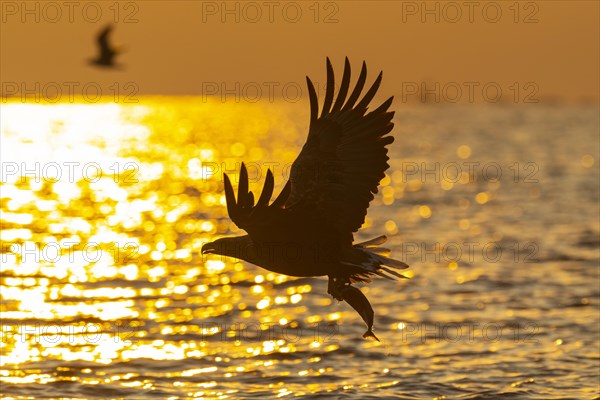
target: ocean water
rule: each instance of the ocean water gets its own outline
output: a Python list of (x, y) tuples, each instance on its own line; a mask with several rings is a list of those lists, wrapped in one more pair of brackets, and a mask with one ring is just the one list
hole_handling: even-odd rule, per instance
[(25, 104), (10, 102), (2, 105), (0, 207), (1, 230), (0, 309), (2, 313), (0, 349), (0, 389), (4, 398), (274, 398), (527, 399), (596, 399), (600, 397), (599, 222), (599, 118), (597, 106), (521, 105), (444, 106), (395, 104), (395, 141), (390, 147), (390, 167), (356, 241), (386, 234), (393, 256), (410, 264), (410, 280), (390, 281), (380, 279), (360, 287), (375, 309), (375, 332), (382, 342), (362, 339), (365, 325), (353, 309), (328, 297), (325, 278), (298, 279), (274, 274), (238, 260), (199, 254), (202, 243), (239, 231), (227, 218), (221, 174), (225, 171), (235, 177), (242, 160), (249, 166), (252, 190), (260, 191), (268, 167), (274, 171), (277, 193), (282, 187), (307, 132), (308, 106), (301, 103), (232, 104), (198, 98), (142, 98), (138, 104)]

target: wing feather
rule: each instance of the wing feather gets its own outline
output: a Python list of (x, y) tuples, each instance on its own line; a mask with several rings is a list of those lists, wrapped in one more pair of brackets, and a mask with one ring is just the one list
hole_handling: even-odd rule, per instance
[(291, 192), (291, 181), (288, 180), (288, 181), (276, 199), (271, 205), (272, 208), (279, 209), (283, 208)]
[[(292, 166), (290, 179), (272, 204), (268, 204), (273, 194), (274, 184), (273, 172), (268, 170), (262, 191), (255, 206), (253, 193), (249, 191), (248, 170), (243, 162), (240, 169), (237, 202), (235, 197), (230, 178), (224, 173), (225, 195), (229, 214), (233, 222), (242, 229), (259, 234), (265, 229), (286, 232), (291, 220), (294, 230), (300, 235), (308, 235), (317, 225), (319, 230), (315, 237), (326, 237), (330, 241), (332, 233), (342, 240), (352, 241), (352, 233), (358, 230), (364, 222), (367, 210), (389, 165), (386, 146), (395, 140), (390, 134), (393, 127), (392, 120), (394, 113), (388, 111), (393, 99), (388, 99), (373, 111), (367, 112), (369, 104), (376, 94), (382, 80), (381, 72), (359, 102), (367, 77), (367, 68), (364, 61), (357, 81), (349, 97), (351, 76), (350, 63), (346, 57), (339, 91), (336, 98), (334, 74), (331, 62), (327, 59), (327, 83), (323, 106), (319, 116), (319, 103), (315, 88), (310, 78), (306, 77), (310, 103), (310, 125), (307, 141)], [(363, 243), (366, 247), (380, 243), (379, 237), (376, 241)], [(378, 272), (395, 275), (393, 271), (384, 270)]]
[(309, 95), (311, 112), (311, 117), (310, 121), (311, 125), (317, 121), (318, 117), (318, 101), (314, 86), (312, 82), (309, 77), (306, 77)]
[(326, 93), (322, 111), (321, 118), (328, 114), (333, 100), (335, 88), (334, 75), (334, 70), (328, 57), (327, 60), (327, 80)]
[(319, 118), (318, 101), (312, 82), (307, 78), (311, 112), (311, 119), (307, 141), (292, 166), (291, 191), (285, 205), (286, 209), (308, 212), (316, 219), (345, 237), (360, 228), (364, 221), (369, 204), (378, 190), (378, 185), (389, 165), (386, 146), (394, 141), (394, 137), (388, 135), (393, 128), (392, 120), (394, 113), (388, 111), (394, 98), (389, 98), (373, 111), (367, 113), (369, 104), (376, 94), (382, 81), (382, 73), (379, 74), (367, 92), (356, 105), (366, 81), (367, 68), (364, 62), (358, 79), (350, 97), (345, 101), (350, 88), (351, 71), (349, 62), (346, 57), (340, 89), (334, 102), (334, 75), (330, 60), (327, 59), (327, 82), (324, 102)]
[(347, 57), (345, 59), (344, 73), (342, 79), (342, 81), (338, 95), (334, 105), (330, 113), (336, 113), (341, 110), (345, 100), (349, 87), (351, 71), (350, 63)]
[(230, 179), (227, 174), (224, 174), (224, 186), (228, 213), (232, 221), (240, 228), (250, 232), (261, 226), (269, 225), (273, 221), (277, 221), (278, 217), (278, 213), (271, 211), (282, 210), (291, 190), (291, 185), (289, 181), (277, 198), (271, 205), (268, 204), (274, 189), (274, 177), (272, 171), (268, 170), (261, 194), (255, 206), (254, 197), (253, 192), (248, 190), (249, 184), (247, 170), (243, 162), (242, 163), (238, 188), (238, 197), (236, 201), (232, 184)]
[(239, 178), (238, 195), (238, 203), (242, 208), (246, 208), (249, 202), (249, 195), (248, 190), (249, 186), (247, 169), (242, 161)]
[(343, 111), (351, 110), (355, 103), (358, 99), (366, 81), (367, 71), (366, 63), (363, 61), (360, 75), (355, 87), (351, 95), (346, 104), (343, 108)]
[(272, 173), (270, 169), (267, 172), (266, 178), (261, 195), (256, 205), (257, 208), (262, 208), (267, 206), (270, 199), (272, 195), (274, 187), (274, 178)]
[(382, 80), (382, 73), (381, 71), (376, 80), (371, 87), (367, 93), (355, 108), (360, 109), (366, 109), (368, 105), (375, 95), (379, 87)]

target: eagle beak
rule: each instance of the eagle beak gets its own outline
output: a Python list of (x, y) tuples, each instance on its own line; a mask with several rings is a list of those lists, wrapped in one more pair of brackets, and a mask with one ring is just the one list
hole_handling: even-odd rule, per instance
[(216, 250), (216, 247), (213, 241), (208, 243), (204, 244), (201, 249), (201, 253), (204, 254), (214, 254)]

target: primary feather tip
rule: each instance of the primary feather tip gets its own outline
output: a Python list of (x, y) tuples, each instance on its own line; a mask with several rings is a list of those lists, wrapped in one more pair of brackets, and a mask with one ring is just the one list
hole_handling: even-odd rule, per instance
[(373, 338), (379, 342), (381, 342), (373, 332), (373, 331), (369, 329), (363, 334), (363, 338), (367, 338), (369, 337)]

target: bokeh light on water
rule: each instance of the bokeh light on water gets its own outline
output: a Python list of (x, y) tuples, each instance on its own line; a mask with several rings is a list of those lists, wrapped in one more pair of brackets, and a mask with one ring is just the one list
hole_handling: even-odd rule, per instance
[(306, 138), (308, 116), (306, 104), (234, 104), (191, 98), (145, 98), (140, 104), (3, 104), (1, 123), (1, 302), (0, 379), (5, 396), (231, 398), (265, 395), (281, 397), (307, 394), (357, 397), (403, 395), (421, 398), (514, 394), (523, 398), (556, 397), (592, 398), (597, 395), (598, 339), (598, 148), (588, 145), (597, 141), (598, 117), (592, 108), (397, 107), (395, 142), (390, 148), (391, 166), (357, 240), (388, 234), (393, 255), (410, 263), (413, 280), (400, 282), (379, 281), (362, 288), (375, 308), (375, 329), (382, 343), (363, 340), (361, 318), (346, 304), (335, 303), (326, 293), (326, 279), (291, 279), (236, 260), (200, 254), (201, 244), (227, 234), (242, 234), (227, 218), (221, 173), (236, 174), (242, 160), (249, 166), (252, 190), (260, 191), (268, 167), (274, 171), (278, 193), (289, 174), (289, 168)]

